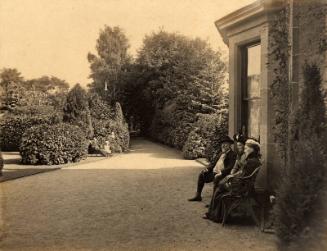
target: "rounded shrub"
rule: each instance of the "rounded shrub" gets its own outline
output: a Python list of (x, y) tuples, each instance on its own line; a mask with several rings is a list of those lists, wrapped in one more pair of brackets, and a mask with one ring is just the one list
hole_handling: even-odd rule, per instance
[(190, 134), (189, 134), (186, 142), (184, 146), (182, 151), (183, 153), (183, 157), (186, 159), (194, 159), (202, 157), (204, 157), (205, 147), (205, 141), (200, 135), (198, 132), (198, 130), (192, 130)]
[(209, 162), (214, 164), (217, 160), (218, 154), (219, 154), (221, 149), (220, 142), (221, 138), (226, 135), (228, 135), (228, 113), (226, 109), (221, 112), (221, 116), (215, 117), (212, 130), (212, 134), (208, 140), (205, 151), (205, 155)]
[(55, 113), (50, 113), (46, 115), (35, 115), (31, 116), (23, 115), (10, 115), (6, 116), (1, 120), (0, 125), (0, 146), (3, 151), (19, 151), (19, 147), (21, 142), (22, 136), (26, 129), (30, 128), (34, 126), (43, 124), (50, 125), (58, 123), (61, 121), (60, 115)]
[(184, 158), (189, 159), (194, 159), (204, 157), (208, 158), (209, 161), (211, 161), (216, 152), (220, 150), (219, 141), (221, 137), (227, 134), (227, 124), (225, 120), (226, 118), (226, 114), (223, 110), (220, 114), (198, 114), (196, 123), (195, 121), (192, 131), (189, 134), (185, 143), (183, 147), (183, 154)]
[(22, 138), (20, 149), (20, 153), (22, 157), (22, 164), (28, 164), (55, 165), (68, 163), (71, 162), (77, 162), (87, 157), (87, 149), (89, 143), (84, 132), (77, 126), (64, 123), (60, 123), (51, 126), (47, 125), (41, 125), (33, 127), (25, 131)]
[(19, 106), (12, 110), (11, 113), (12, 114), (18, 116), (36, 116), (53, 114), (55, 111), (55, 107), (48, 105), (27, 105), (25, 106)]
[(120, 121), (111, 121), (110, 124), (110, 128), (111, 134), (108, 139), (111, 147), (112, 147), (113, 152), (123, 152), (128, 150), (129, 146), (129, 141), (130, 139), (128, 127), (127, 123)]
[(129, 146), (130, 137), (128, 127), (123, 115), (122, 109), (119, 103), (116, 103), (114, 108), (109, 105), (102, 100), (96, 95), (93, 95), (91, 100), (89, 101), (90, 105), (90, 109), (92, 117), (92, 125), (94, 129), (94, 136), (99, 143), (100, 147), (104, 145), (108, 140), (111, 151), (114, 152), (120, 153), (128, 150)]

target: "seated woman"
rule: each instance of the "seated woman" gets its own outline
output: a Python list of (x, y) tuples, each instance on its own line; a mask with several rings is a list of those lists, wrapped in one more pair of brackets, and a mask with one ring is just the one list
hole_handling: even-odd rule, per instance
[[(244, 150), (246, 139), (246, 138), (243, 134), (239, 133), (238, 133), (233, 136), (234, 141), (236, 144), (236, 154), (237, 154), (235, 163), (232, 169), (230, 174), (228, 175), (223, 179), (215, 179), (214, 181), (213, 194), (214, 195), (217, 188), (218, 188), (219, 184), (223, 182), (223, 183), (227, 181), (229, 177), (231, 177), (239, 171), (240, 165), (241, 164), (237, 162), (244, 161)], [(205, 206), (208, 208), (211, 205), (209, 204)], [(213, 196), (212, 195), (212, 197), (211, 202), (213, 198)]]
[(209, 219), (216, 222), (221, 222), (223, 216), (221, 199), (226, 193), (230, 193), (232, 188), (234, 189), (237, 184), (233, 182), (233, 178), (237, 177), (238, 178), (245, 177), (251, 175), (253, 171), (261, 165), (260, 156), (260, 144), (256, 140), (252, 139), (248, 139), (245, 144), (244, 155), (239, 159), (237, 161), (233, 169), (234, 170), (232, 173), (219, 183), (218, 187), (214, 193), (208, 212), (202, 217), (205, 219)]

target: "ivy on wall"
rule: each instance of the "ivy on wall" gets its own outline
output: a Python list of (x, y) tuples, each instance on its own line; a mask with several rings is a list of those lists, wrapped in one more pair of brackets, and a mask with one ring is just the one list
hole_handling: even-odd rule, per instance
[(269, 61), (273, 63), (268, 66), (272, 69), (273, 75), (273, 80), (271, 86), (271, 97), (274, 115), (273, 131), (274, 141), (277, 145), (277, 150), (283, 163), (286, 164), (287, 162), (288, 129), (289, 105), (289, 79), (288, 75), (289, 69), (288, 65), (289, 53), (289, 36), (288, 32), (289, 22), (289, 6), (285, 0), (285, 7), (274, 14), (270, 29), (269, 46), (269, 55), (270, 59)]

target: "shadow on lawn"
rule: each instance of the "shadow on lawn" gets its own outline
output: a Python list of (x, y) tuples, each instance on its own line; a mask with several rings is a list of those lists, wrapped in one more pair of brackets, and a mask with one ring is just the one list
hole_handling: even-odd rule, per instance
[(4, 164), (7, 165), (11, 165), (15, 164), (17, 165), (21, 165), (21, 160), (20, 158), (17, 158), (13, 159), (4, 159)]
[(19, 155), (19, 152), (10, 152), (2, 151), (2, 154), (5, 155)]
[(0, 183), (3, 182), (16, 179), (21, 178), (28, 176), (32, 176), (33, 175), (42, 173), (57, 170), (61, 168), (50, 168), (52, 169), (46, 168), (38, 169), (34, 169), (30, 168), (32, 169), (11, 169), (7, 171), (5, 170), (0, 178)]

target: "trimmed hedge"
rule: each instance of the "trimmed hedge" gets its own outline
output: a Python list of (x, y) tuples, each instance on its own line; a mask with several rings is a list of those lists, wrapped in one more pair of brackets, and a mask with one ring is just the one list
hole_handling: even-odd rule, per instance
[(19, 147), (21, 142), (22, 135), (24, 134), (25, 130), (37, 125), (45, 124), (50, 125), (58, 123), (61, 121), (61, 116), (55, 113), (47, 115), (38, 115), (32, 116), (20, 115), (18, 116), (14, 115), (10, 115), (6, 116), (1, 120), (0, 125), (0, 146), (3, 151), (19, 151)]
[(152, 120), (149, 130), (149, 136), (153, 139), (164, 144), (174, 147), (178, 149), (182, 149), (187, 139), (187, 138), (193, 127), (193, 125), (196, 120), (196, 116), (187, 110), (178, 109), (177, 105), (173, 102), (166, 106), (161, 110), (157, 110)]
[(119, 103), (116, 104), (114, 109), (109, 105), (102, 100), (98, 95), (92, 95), (89, 102), (92, 119), (92, 124), (94, 131), (94, 136), (99, 143), (100, 147), (104, 145), (105, 141), (109, 141), (109, 144), (112, 152), (123, 152), (128, 150), (129, 146), (130, 135), (129, 134), (128, 125), (124, 119), (122, 109)]
[(22, 116), (38, 116), (43, 115), (54, 114), (56, 110), (55, 111), (55, 107), (48, 105), (29, 105), (25, 106), (21, 106), (17, 107), (11, 111), (12, 116), (13, 115)]
[(205, 154), (206, 157), (210, 163), (215, 163), (217, 160), (218, 154), (219, 154), (221, 150), (220, 141), (223, 136), (228, 135), (228, 113), (227, 109), (221, 111), (221, 116), (216, 117), (214, 120), (213, 125), (212, 134), (206, 147)]
[(227, 125), (226, 121), (227, 115), (223, 112), (220, 114), (198, 114), (198, 118), (196, 124), (195, 122), (193, 128), (188, 136), (183, 149), (183, 154), (184, 158), (189, 159), (194, 159), (202, 157), (206, 157), (210, 160), (212, 159), (214, 154), (220, 149), (219, 143), (219, 139), (223, 136), (227, 134)]
[(63, 122), (79, 126), (85, 133), (90, 140), (94, 137), (94, 130), (93, 132), (91, 113), (89, 107), (89, 98), (87, 92), (77, 83), (69, 92), (67, 95), (66, 102), (63, 108)]
[(108, 139), (113, 152), (124, 152), (128, 150), (129, 148), (129, 143), (130, 137), (127, 123), (123, 121), (118, 121), (114, 120), (116, 121), (111, 121), (110, 126), (112, 132)]
[(25, 131), (21, 141), (20, 152), (23, 164), (29, 164), (54, 165), (63, 164), (71, 162), (77, 162), (87, 157), (87, 151), (89, 143), (84, 132), (77, 126), (63, 123), (50, 126), (45, 124), (33, 127)]

